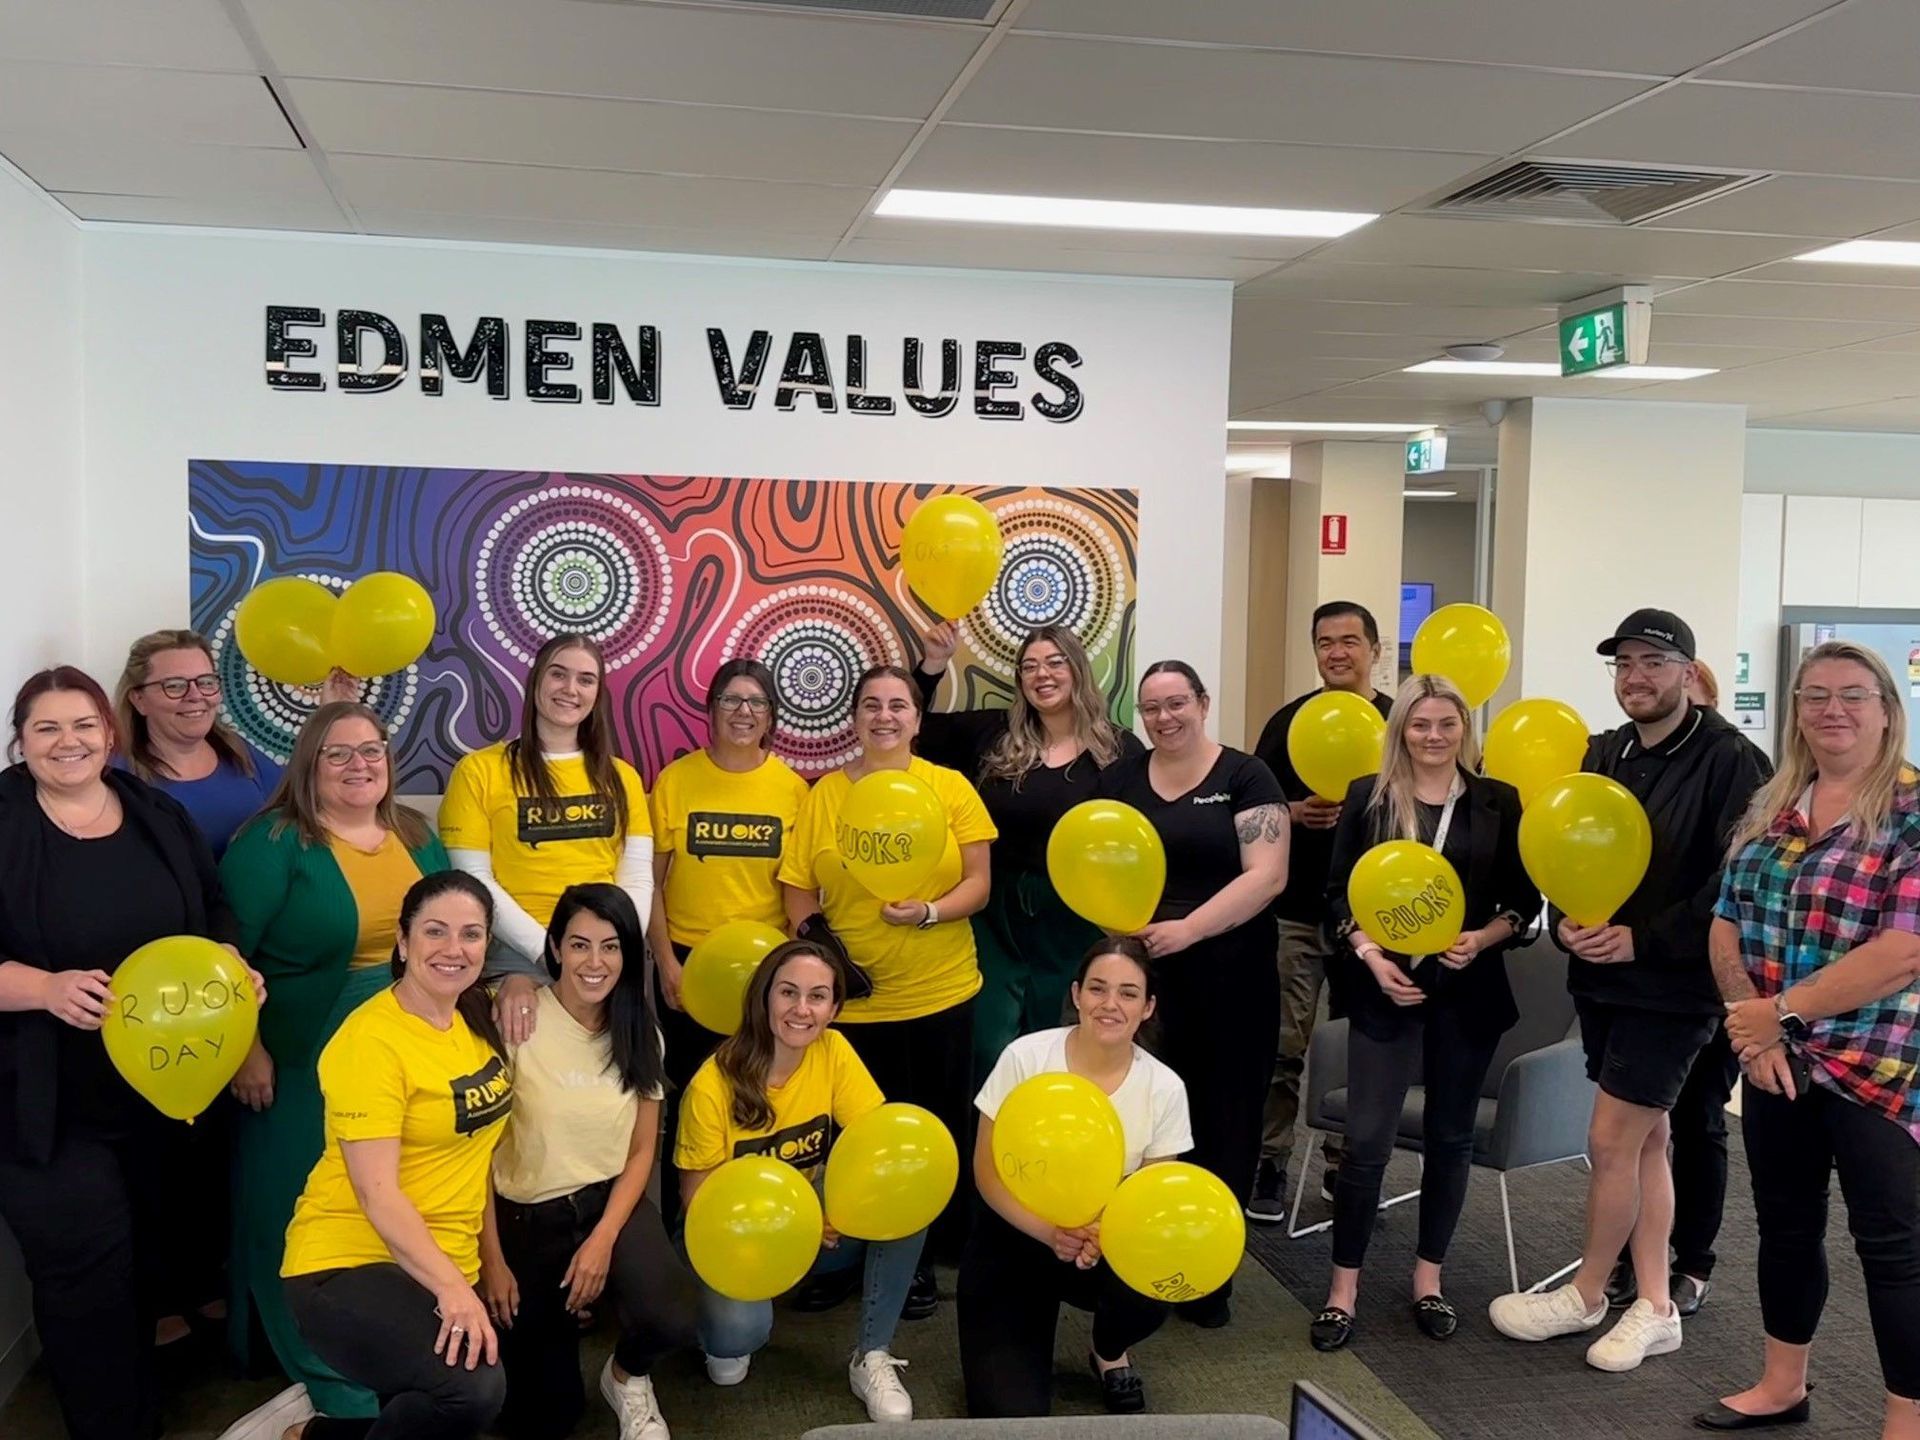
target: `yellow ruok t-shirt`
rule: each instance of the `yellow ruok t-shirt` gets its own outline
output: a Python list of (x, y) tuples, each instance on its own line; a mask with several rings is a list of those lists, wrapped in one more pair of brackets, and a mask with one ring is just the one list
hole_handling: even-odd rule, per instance
[(510, 1108), (512, 1085), (505, 1061), (457, 1015), (447, 1032), (404, 1010), (389, 987), (351, 1013), (320, 1054), (318, 1074), (325, 1105), (325, 1151), (308, 1178), (287, 1233), (281, 1274), (287, 1276), (394, 1261), (390, 1251), (362, 1210), (348, 1176), (342, 1142), (399, 1138), (399, 1187), (421, 1215), (438, 1246), (471, 1282), (478, 1276), (480, 1231), (493, 1152)]
[(397, 936), (397, 922), (402, 900), (411, 886), (422, 877), (417, 862), (396, 834), (388, 832), (375, 850), (368, 852), (338, 837), (329, 836), (330, 850), (352, 894), (358, 915), (358, 931), (350, 969), (389, 965)]
[(807, 1048), (796, 1071), (784, 1084), (767, 1090), (775, 1118), (769, 1128), (749, 1130), (738, 1126), (731, 1115), (732, 1087), (712, 1057), (706, 1059), (689, 1084), (681, 1103), (674, 1163), (680, 1171), (706, 1171), (741, 1156), (766, 1155), (788, 1163), (812, 1180), (817, 1179), (836, 1133), (884, 1103), (884, 1098), (848, 1037), (830, 1028)]
[(747, 918), (784, 930), (787, 921), (777, 874), (785, 846), (791, 836), (808, 793), (807, 783), (779, 758), (769, 754), (753, 772), (730, 772), (718, 766), (704, 750), (697, 750), (667, 765), (658, 775), (650, 798), (656, 853), (673, 855), (662, 894), (671, 940), (690, 947), (726, 921)]
[[(893, 1021), (923, 1017), (958, 1005), (977, 993), (982, 983), (971, 925), (965, 920), (943, 921), (926, 930), (889, 924), (881, 917), (882, 902), (844, 870), (837, 847), (838, 819), (853, 782), (838, 770), (815, 783), (782, 863), (779, 879), (800, 889), (818, 889), (823, 913), (851, 956), (872, 978), (875, 992), (870, 999), (848, 1002), (839, 1018), (846, 1023)], [(908, 771), (933, 789), (948, 817), (948, 834), (939, 865), (910, 899), (936, 901), (960, 881), (963, 871), (959, 846), (997, 839), (997, 830), (974, 787), (959, 772), (914, 757)]]
[[(504, 742), (467, 755), (454, 767), (439, 814), (440, 833), (447, 849), (489, 852), (494, 880), (542, 927), (546, 926), (561, 893), (573, 883), (612, 882), (625, 844), (613, 806), (592, 791), (581, 755), (547, 758), (558, 796), (551, 800), (517, 793)], [(613, 765), (627, 792), (628, 836), (651, 835), (647, 794), (637, 772), (617, 757)]]

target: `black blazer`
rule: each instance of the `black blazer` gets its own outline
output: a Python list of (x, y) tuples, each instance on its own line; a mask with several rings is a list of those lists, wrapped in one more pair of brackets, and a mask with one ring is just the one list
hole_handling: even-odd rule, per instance
[[(1432, 1005), (1460, 1009), (1467, 1030), (1486, 1037), (1502, 1034), (1517, 1021), (1518, 1014), (1507, 975), (1504, 952), (1512, 942), (1481, 952), (1466, 968), (1454, 972), (1433, 959), (1419, 966), (1414, 978), (1430, 996), (1427, 1006), (1402, 1008), (1388, 1000), (1343, 935), (1355, 927), (1346, 889), (1352, 867), (1371, 847), (1385, 839), (1386, 814), (1367, 810), (1377, 776), (1354, 781), (1346, 795), (1335, 832), (1327, 896), (1335, 939), (1328, 978), (1356, 1028), (1376, 1039), (1392, 1040)], [(1540, 912), (1541, 896), (1522, 864), (1517, 840), (1522, 808), (1516, 790), (1504, 782), (1463, 772), (1468, 820), (1468, 859), (1461, 878), (1465, 891), (1465, 929), (1479, 928), (1509, 910), (1530, 921)]]
[[(59, 1126), (56, 1045), (60, 1021), (45, 1011), (0, 1012), (0, 1153), (43, 1165), (51, 1156)], [(45, 926), (58, 918), (42, 914), (40, 893), (46, 843), (45, 818), (36, 798), (34, 781), (22, 763), (0, 772), (0, 958), (48, 969)], [(189, 932), (231, 944), (237, 934), (208, 844), (184, 808), (170, 796), (124, 772), (109, 768), (104, 777), (121, 802), (125, 823), (146, 839), (171, 870), (185, 901)], [(115, 883), (111, 873), (98, 877), (103, 889)]]

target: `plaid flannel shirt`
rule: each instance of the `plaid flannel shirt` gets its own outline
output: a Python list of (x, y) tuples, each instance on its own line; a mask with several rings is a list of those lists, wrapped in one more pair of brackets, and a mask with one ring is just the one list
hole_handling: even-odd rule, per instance
[[(1745, 968), (1761, 996), (1775, 996), (1885, 931), (1920, 933), (1920, 771), (1905, 765), (1900, 774), (1889, 819), (1874, 835), (1863, 838), (1846, 822), (1815, 838), (1809, 832), (1808, 797), (1775, 818), (1765, 835), (1746, 844), (1728, 863), (1715, 913), (1738, 927), (1740, 952)], [(1920, 986), (1911, 986), (1851, 1012), (1811, 1022), (1809, 1040), (1801, 1047), (1815, 1082), (1896, 1120), (1920, 1142)]]

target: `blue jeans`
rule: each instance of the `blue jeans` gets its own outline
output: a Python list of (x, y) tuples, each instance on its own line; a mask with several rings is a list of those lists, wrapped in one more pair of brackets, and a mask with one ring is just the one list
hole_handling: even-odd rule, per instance
[[(846, 1269), (863, 1260), (865, 1265), (856, 1355), (890, 1347), (927, 1236), (924, 1230), (897, 1241), (867, 1242), (843, 1235), (837, 1247), (821, 1249), (809, 1273), (813, 1275)], [(774, 1326), (772, 1301), (738, 1301), (726, 1297), (701, 1284), (699, 1327), (704, 1353), (715, 1358), (750, 1357), (766, 1344)]]

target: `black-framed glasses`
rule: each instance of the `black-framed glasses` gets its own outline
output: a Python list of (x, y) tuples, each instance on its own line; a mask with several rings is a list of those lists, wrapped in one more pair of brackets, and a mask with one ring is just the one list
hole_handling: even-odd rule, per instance
[(744, 709), (757, 716), (767, 713), (771, 709), (770, 701), (763, 696), (756, 695), (752, 696), (728, 693), (718, 697), (717, 706), (720, 710), (731, 713)]
[(321, 747), (318, 753), (321, 761), (332, 768), (343, 769), (357, 756), (370, 767), (386, 761), (389, 747), (387, 741), (371, 741), (354, 746), (346, 745), (328, 745)]
[(222, 682), (218, 675), (210, 672), (191, 677), (173, 677), (144, 683), (134, 688), (142, 689), (157, 688), (170, 700), (184, 699), (190, 689), (197, 690), (200, 695), (210, 697), (219, 695), (222, 690)]

